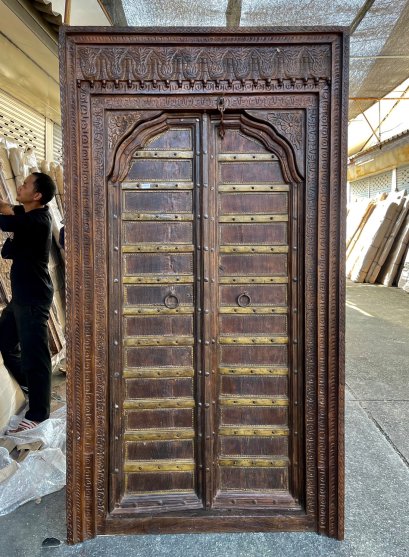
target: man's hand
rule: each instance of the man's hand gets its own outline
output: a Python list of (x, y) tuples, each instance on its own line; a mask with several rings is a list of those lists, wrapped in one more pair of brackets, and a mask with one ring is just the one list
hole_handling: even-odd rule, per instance
[(0, 200), (0, 214), (5, 215), (10, 215), (10, 216), (14, 215), (14, 212), (11, 205), (7, 202), (1, 199)]

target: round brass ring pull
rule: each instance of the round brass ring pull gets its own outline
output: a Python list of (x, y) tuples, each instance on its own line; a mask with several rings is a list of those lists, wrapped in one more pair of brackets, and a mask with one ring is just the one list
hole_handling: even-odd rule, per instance
[(177, 296), (173, 293), (170, 293), (165, 297), (164, 301), (164, 305), (169, 309), (174, 309), (178, 307), (179, 305), (179, 300)]
[(248, 307), (251, 303), (251, 299), (248, 293), (248, 292), (245, 291), (237, 297), (237, 304), (241, 307)]

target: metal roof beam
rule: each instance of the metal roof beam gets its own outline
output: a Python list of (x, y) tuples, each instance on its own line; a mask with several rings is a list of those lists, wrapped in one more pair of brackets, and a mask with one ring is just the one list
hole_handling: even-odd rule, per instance
[(229, 0), (226, 11), (226, 27), (230, 28), (231, 27), (239, 27), (240, 25), (241, 14), (242, 6), (242, 0)]
[(350, 27), (350, 34), (354, 33), (357, 28), (368, 12), (372, 6), (374, 4), (375, 0), (366, 0), (364, 4), (361, 8), (357, 14)]
[(363, 152), (368, 144), (372, 137), (375, 136), (379, 143), (381, 143), (381, 127), (382, 125), (390, 115), (392, 112), (398, 105), (401, 100), (408, 100), (403, 96), (408, 93), (409, 87), (402, 93), (402, 97), (395, 101), (393, 105), (382, 119), (380, 117), (380, 101), (378, 101), (379, 105), (379, 122), (375, 129), (373, 128), (365, 114), (365, 112), (361, 112), (370, 127), (373, 133), (371, 135), (360, 150), (359, 153)]
[(124, 11), (123, 7), (122, 0), (98, 0), (98, 1), (108, 20), (115, 26), (126, 26), (128, 25)]

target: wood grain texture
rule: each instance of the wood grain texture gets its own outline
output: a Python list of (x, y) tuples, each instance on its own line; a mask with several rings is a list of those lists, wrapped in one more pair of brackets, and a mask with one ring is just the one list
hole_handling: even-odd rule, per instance
[[(344, 29), (185, 29), (153, 30), (66, 28), (61, 33), (61, 83), (64, 112), (64, 136), (67, 255), (68, 478), (67, 499), (68, 542), (75, 543), (99, 534), (152, 532), (313, 530), (341, 539), (343, 535), (344, 450), (343, 439), (344, 329), (344, 240), (347, 34)], [(219, 137), (218, 99), (223, 95), (225, 142)]]

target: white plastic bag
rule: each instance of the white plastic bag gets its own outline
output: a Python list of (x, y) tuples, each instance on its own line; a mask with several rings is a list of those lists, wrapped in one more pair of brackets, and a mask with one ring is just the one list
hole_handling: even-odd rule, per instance
[[(0, 516), (10, 513), (22, 504), (62, 489), (66, 483), (66, 410), (65, 406), (51, 414), (50, 419), (43, 422), (33, 429), (4, 437), (19, 444), (41, 441), (43, 445), (41, 450), (30, 452), (26, 458), (20, 463), (16, 463), (10, 456), (6, 455), (7, 450), (0, 446), (0, 471), (7, 466), (14, 467), (13, 473), (0, 483)], [(11, 428), (18, 423), (21, 417), (14, 416), (10, 423)]]

